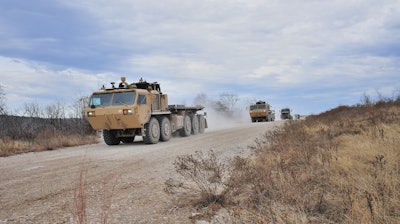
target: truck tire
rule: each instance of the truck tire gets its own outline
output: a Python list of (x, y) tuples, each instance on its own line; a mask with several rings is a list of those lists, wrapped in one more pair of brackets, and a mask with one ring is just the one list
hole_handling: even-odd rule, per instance
[(163, 141), (169, 141), (171, 137), (172, 133), (171, 124), (170, 120), (166, 117), (163, 116), (159, 118), (160, 128), (160, 140)]
[(155, 144), (159, 142), (160, 138), (160, 126), (158, 120), (154, 117), (152, 117), (149, 122), (145, 126), (145, 136), (143, 136), (143, 139), (146, 144)]
[(106, 144), (109, 145), (117, 145), (121, 142), (120, 141), (117, 137), (116, 138), (114, 132), (111, 130), (103, 130), (103, 138)]
[(187, 115), (185, 115), (183, 122), (183, 126), (181, 130), (180, 129), (180, 134), (183, 138), (184, 137), (190, 136), (192, 129), (191, 120), (189, 116)]
[(198, 116), (199, 120), (199, 133), (201, 133), (201, 134), (205, 132), (206, 122), (205, 117), (204, 119), (204, 115), (200, 115)]
[(195, 114), (191, 116), (192, 128), (192, 132), (191, 134), (195, 135), (199, 133), (200, 124), (199, 123), (199, 119), (197, 115)]

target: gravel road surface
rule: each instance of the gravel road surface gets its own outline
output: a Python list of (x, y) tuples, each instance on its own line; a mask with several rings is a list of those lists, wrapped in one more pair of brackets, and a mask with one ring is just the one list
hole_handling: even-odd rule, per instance
[(207, 129), (205, 133), (188, 137), (176, 137), (167, 142), (163, 142), (153, 145), (145, 145), (140, 137), (131, 144), (121, 144), (117, 146), (107, 146), (102, 142), (98, 144), (67, 148), (50, 151), (24, 154), (0, 158), (0, 223), (78, 223), (75, 217), (77, 213), (75, 195), (79, 190), (80, 176), (83, 175), (85, 181), (86, 215), (88, 223), (100, 223), (105, 220), (109, 223), (191, 223), (190, 217), (196, 210), (190, 206), (186, 207), (178, 206), (172, 196), (164, 192), (165, 182), (170, 177), (177, 177), (173, 164), (177, 156), (193, 154), (197, 151), (202, 151), (206, 152), (212, 149), (219, 158), (231, 158), (236, 155), (246, 155), (249, 151), (248, 146), (252, 144), (256, 138), (260, 138), (265, 132), (282, 123), (281, 121), (262, 123), (245, 123), (222, 129)]

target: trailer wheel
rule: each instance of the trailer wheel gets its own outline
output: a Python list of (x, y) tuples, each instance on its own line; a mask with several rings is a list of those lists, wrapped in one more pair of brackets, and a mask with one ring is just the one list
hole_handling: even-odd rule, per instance
[(199, 133), (201, 133), (201, 134), (205, 132), (206, 122), (205, 117), (204, 119), (204, 115), (200, 115), (198, 116), (199, 120)]
[(183, 123), (183, 126), (181, 130), (180, 129), (180, 134), (183, 138), (184, 137), (190, 136), (192, 130), (192, 126), (190, 117), (187, 115), (185, 115)]
[(170, 140), (172, 133), (171, 129), (171, 125), (170, 120), (166, 117), (161, 117), (159, 118), (160, 128), (160, 140), (162, 141), (166, 141)]
[(118, 145), (120, 142), (121, 141), (117, 138), (112, 130), (103, 130), (103, 138), (106, 144), (109, 145)]
[(197, 116), (198, 115), (193, 115), (191, 116), (192, 126), (192, 134), (195, 135), (199, 133), (200, 123), (199, 125), (199, 120)]
[(145, 126), (145, 136), (143, 136), (143, 139), (146, 144), (155, 144), (159, 142), (160, 138), (160, 126), (158, 121), (156, 118), (152, 117), (149, 122)]

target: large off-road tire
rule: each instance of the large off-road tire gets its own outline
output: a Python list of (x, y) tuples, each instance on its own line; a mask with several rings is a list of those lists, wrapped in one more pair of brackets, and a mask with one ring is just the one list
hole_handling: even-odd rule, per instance
[(160, 140), (163, 141), (169, 141), (171, 137), (172, 133), (171, 123), (168, 117), (164, 117), (164, 116), (159, 118), (160, 128)]
[(192, 131), (191, 134), (195, 135), (199, 133), (200, 124), (199, 123), (199, 119), (197, 115), (195, 114), (191, 116), (192, 127)]
[(132, 143), (134, 141), (135, 137), (124, 137), (120, 139), (122, 140), (121, 141), (124, 143)]
[(106, 144), (109, 145), (118, 145), (120, 142), (120, 140), (115, 136), (114, 131), (110, 130), (103, 130), (103, 138)]
[(190, 136), (192, 130), (192, 126), (190, 117), (187, 115), (185, 115), (183, 122), (183, 126), (181, 130), (180, 129), (180, 134), (183, 138), (184, 137)]
[(205, 132), (206, 125), (206, 121), (204, 117), (204, 115), (198, 115), (199, 121), (199, 133), (201, 133), (201, 134)]
[(160, 126), (158, 120), (154, 117), (152, 117), (149, 122), (145, 126), (145, 136), (143, 136), (143, 139), (146, 144), (155, 144), (159, 142), (160, 138)]

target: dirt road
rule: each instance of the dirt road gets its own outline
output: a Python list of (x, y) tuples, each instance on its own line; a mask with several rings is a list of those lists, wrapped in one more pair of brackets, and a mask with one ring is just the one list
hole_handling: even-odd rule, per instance
[(236, 155), (248, 153), (248, 146), (268, 130), (282, 123), (278, 122), (240, 124), (231, 128), (208, 130), (203, 134), (183, 138), (178, 136), (168, 141), (153, 145), (145, 145), (139, 137), (133, 144), (123, 144), (116, 146), (108, 146), (103, 143), (36, 153), (30, 153), (8, 157), (0, 158), (0, 223), (77, 223), (75, 216), (75, 194), (79, 191), (80, 175), (82, 173), (86, 184), (84, 188), (86, 199), (86, 215), (89, 223), (101, 223), (101, 219), (107, 219), (107, 223), (190, 223), (189, 217), (195, 210), (190, 207), (178, 207), (172, 197), (164, 192), (165, 182), (169, 177), (177, 177), (173, 164), (177, 156), (196, 153), (195, 151), (208, 151), (212, 149), (219, 158), (230, 158)]

